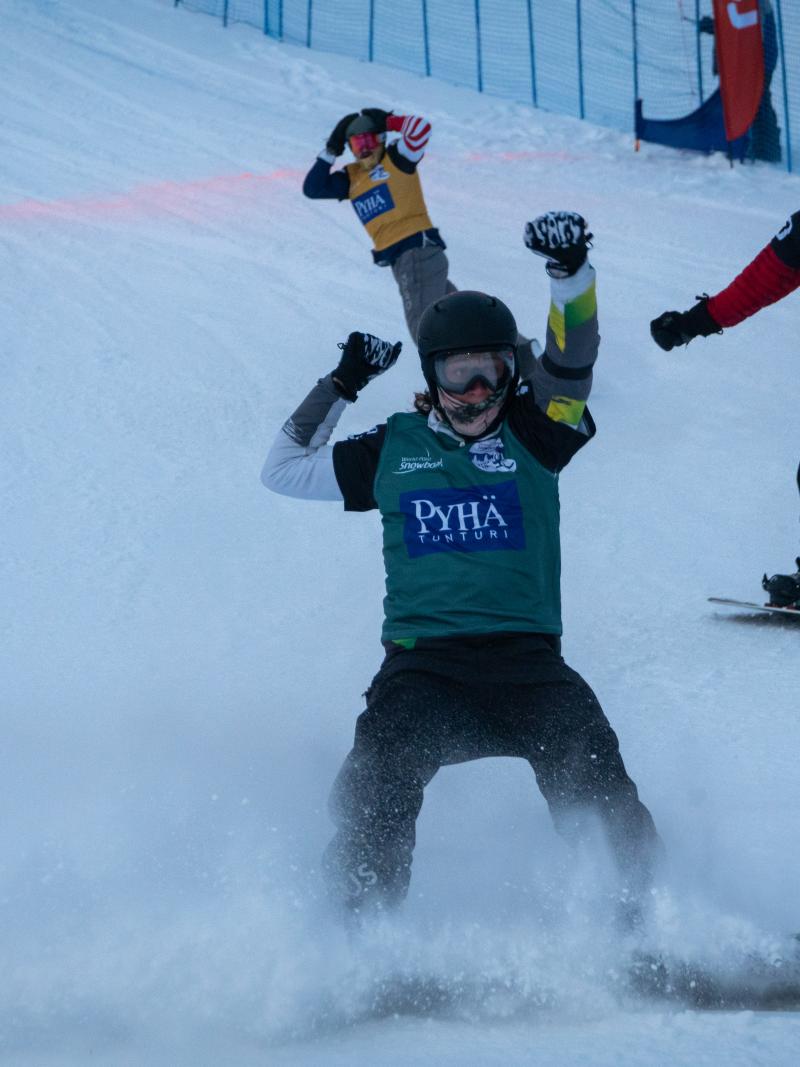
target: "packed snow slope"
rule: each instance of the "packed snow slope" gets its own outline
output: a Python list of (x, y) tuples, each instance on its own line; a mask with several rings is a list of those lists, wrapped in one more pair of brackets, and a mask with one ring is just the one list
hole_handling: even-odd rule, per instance
[[(696, 1014), (617, 998), (608, 981), (616, 960), (587, 857), (574, 864), (555, 834), (526, 763), (492, 760), (442, 770), (427, 791), (410, 902), (403, 917), (355, 948), (331, 922), (319, 897), (318, 858), (331, 831), (324, 803), (380, 656), (382, 573), (378, 518), (272, 496), (258, 482), (267, 446), (296, 402), (338, 359), (336, 343), (356, 328), (406, 342), (399, 364), (345, 413), (341, 434), (365, 429), (408, 403), (421, 379), (390, 272), (372, 267), (367, 240), (348, 205), (304, 200), (300, 182), (338, 116), (366, 104), (429, 115), (435, 133), (421, 169), (430, 213), (446, 238), (455, 284), (495, 292), (510, 304), (524, 330), (544, 335), (548, 279), (520, 240), (524, 221), (551, 207), (580, 210), (594, 230), (602, 342), (592, 403), (599, 435), (562, 476), (564, 655), (595, 687), (668, 848), (669, 866), (654, 902), (652, 944), (708, 960), (774, 952), (800, 922), (798, 627), (732, 617), (705, 602), (708, 594), (759, 598), (761, 572), (787, 570), (797, 553), (797, 296), (733, 330), (666, 356), (649, 340), (649, 318), (723, 286), (800, 204), (800, 183), (778, 170), (634, 145), (629, 137), (396, 71), (293, 48), (154, 0), (2, 0), (3, 148), (0, 158), (0, 311), (4, 344), (0, 458), (2, 779), (0, 1053), (10, 1064), (119, 1064), (794, 1064), (800, 1027), (794, 1015)], [(375, 980), (397, 972), (480, 977), (511, 990), (457, 1017), (344, 1023), (368, 1011)]]

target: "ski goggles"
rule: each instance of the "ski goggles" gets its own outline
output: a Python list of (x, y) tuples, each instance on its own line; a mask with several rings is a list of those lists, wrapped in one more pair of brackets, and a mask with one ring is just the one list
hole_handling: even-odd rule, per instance
[(433, 367), (435, 381), (439, 387), (452, 394), (465, 394), (479, 384), (485, 385), (491, 393), (495, 393), (509, 383), (515, 371), (515, 356), (511, 347), (492, 350), (447, 352), (435, 355)]
[(364, 132), (366, 133), (354, 134), (349, 139), (349, 144), (353, 155), (357, 158), (361, 158), (370, 155), (379, 149), (382, 143), (380, 135), (374, 132)]

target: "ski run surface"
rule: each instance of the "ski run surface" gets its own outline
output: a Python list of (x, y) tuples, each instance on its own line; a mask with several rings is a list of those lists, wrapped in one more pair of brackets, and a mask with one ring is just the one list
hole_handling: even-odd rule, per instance
[[(3, 81), (0, 222), (3, 383), (0, 390), (2, 779), (0, 1061), (15, 1065), (473, 1065), (795, 1065), (800, 1022), (791, 1012), (705, 1011), (618, 995), (613, 982), (626, 957), (611, 935), (589, 856), (571, 862), (524, 762), (492, 760), (443, 769), (429, 787), (419, 826), (412, 894), (402, 917), (352, 946), (319, 899), (318, 859), (331, 830), (325, 800), (378, 662), (383, 574), (377, 517), (273, 496), (260, 487), (259, 471), (273, 434), (313, 382), (337, 362), (336, 343), (357, 328), (406, 343), (398, 365), (346, 411), (339, 433), (358, 432), (408, 404), (421, 379), (391, 274), (372, 267), (367, 240), (348, 205), (304, 200), (300, 182), (338, 116), (368, 104), (428, 115), (434, 134), (421, 172), (430, 214), (446, 239), (454, 283), (497, 293), (513, 308), (522, 329), (543, 339), (549, 294), (543, 266), (522, 247), (523, 222), (548, 208), (582, 211), (596, 236), (601, 349), (591, 404), (599, 435), (562, 476), (564, 655), (596, 689), (669, 851), (669, 870), (655, 897), (650, 946), (732, 972), (751, 956), (776, 956), (800, 924), (798, 626), (768, 617), (738, 618), (706, 602), (708, 595), (760, 599), (760, 574), (791, 569), (798, 546), (798, 294), (733, 330), (666, 355), (649, 340), (649, 318), (723, 287), (800, 205), (800, 182), (780, 170), (632, 144), (632, 137), (402, 72), (296, 48), (173, 7), (171, 0), (0, 0)], [(456, 1011), (375, 1016), (376, 988), (429, 975), (485, 990)]]

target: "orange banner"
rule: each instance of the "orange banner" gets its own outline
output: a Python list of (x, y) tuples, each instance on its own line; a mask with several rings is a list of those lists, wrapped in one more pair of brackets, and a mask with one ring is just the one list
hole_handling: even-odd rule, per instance
[(764, 87), (764, 59), (759, 0), (714, 0), (714, 16), (717, 57), (726, 134), (728, 141), (733, 141), (742, 136), (750, 127), (758, 110)]

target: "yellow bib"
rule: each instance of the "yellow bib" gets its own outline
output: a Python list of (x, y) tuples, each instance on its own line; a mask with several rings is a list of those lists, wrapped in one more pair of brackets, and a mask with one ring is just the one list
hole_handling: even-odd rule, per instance
[(349, 197), (358, 217), (369, 234), (377, 251), (381, 251), (412, 235), (431, 228), (432, 224), (428, 215), (417, 170), (410, 174), (403, 172), (392, 162), (387, 151), (379, 163), (369, 172), (365, 171), (356, 163), (348, 164), (346, 169), (350, 183)]

